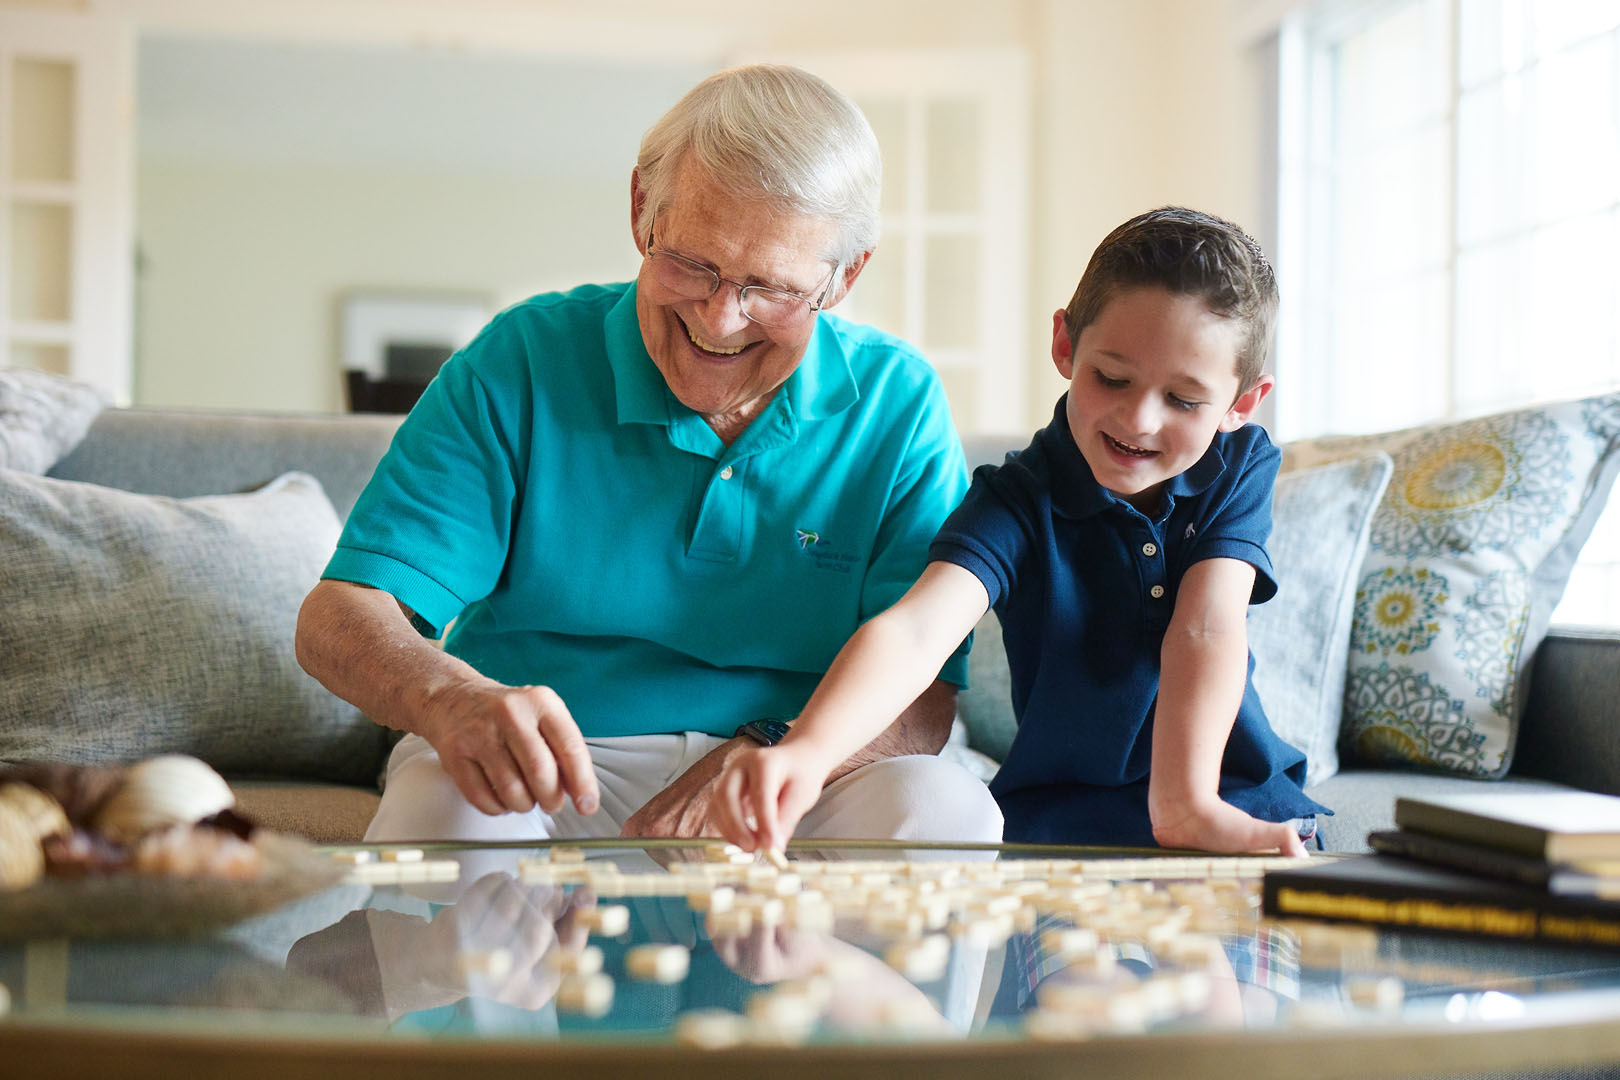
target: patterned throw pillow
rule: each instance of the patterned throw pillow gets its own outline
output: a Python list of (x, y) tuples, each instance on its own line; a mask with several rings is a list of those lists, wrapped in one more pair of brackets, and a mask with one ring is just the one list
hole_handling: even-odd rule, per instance
[(1394, 472), (1375, 517), (1357, 591), (1339, 749), (1344, 760), (1372, 766), (1408, 766), (1478, 778), (1498, 778), (1509, 770), (1532, 661), (1582, 545), (1592, 530), (1620, 465), (1620, 393), (1388, 434), (1294, 442), (1284, 447), (1284, 470), (1320, 464), (1380, 449), (1394, 457)]

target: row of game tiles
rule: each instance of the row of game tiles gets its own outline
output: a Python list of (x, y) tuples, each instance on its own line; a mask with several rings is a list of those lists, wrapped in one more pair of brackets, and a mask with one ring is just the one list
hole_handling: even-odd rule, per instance
[[(731, 843), (714, 842), (673, 850), (683, 856), (695, 853), (699, 858), (673, 858), (666, 870), (676, 874), (695, 866), (737, 866), (768, 865), (782, 871), (791, 868), (805, 877), (822, 873), (879, 874), (911, 878), (935, 878), (955, 875), (1005, 880), (1062, 875), (1109, 880), (1259, 876), (1268, 869), (1298, 866), (1298, 859), (1275, 856), (1169, 855), (1140, 858), (1116, 857), (1087, 859), (997, 858), (961, 859), (900, 859), (812, 858), (790, 859), (778, 850), (746, 851)], [(571, 845), (558, 845), (522, 860), (530, 864), (550, 863), (559, 866), (585, 864), (591, 859), (586, 849)], [(602, 849), (603, 856), (611, 856), (612, 849)]]
[[(831, 932), (838, 919), (858, 919), (873, 933), (910, 938), (949, 927), (953, 935), (990, 947), (1006, 940), (1014, 931), (1031, 932), (1042, 914), (1064, 919), (1105, 941), (1139, 940), (1193, 954), (1208, 947), (1203, 935), (1223, 933), (1252, 922), (1257, 895), (1248, 883), (1229, 879), (1198, 882), (1096, 881), (1073, 875), (999, 882), (969, 878), (959, 885), (945, 884), (954, 874), (895, 880), (890, 870), (860, 869), (858, 873), (812, 876), (821, 889), (806, 889), (799, 875), (762, 864), (750, 865), (736, 887), (699, 874), (665, 873), (623, 874), (610, 866), (564, 860), (524, 861), (519, 871), (524, 882), (553, 884), (576, 880), (603, 896), (630, 894), (624, 884), (638, 880), (656, 885), (648, 894), (683, 895), (691, 909), (705, 913), (708, 931), (715, 936), (746, 933), (755, 927), (783, 926), (804, 931)], [(351, 867), (347, 880), (374, 884), (457, 880), (459, 865), (453, 860), (426, 860), (418, 848), (339, 854)], [(628, 928), (628, 910), (617, 904), (576, 911), (576, 923), (612, 937)]]

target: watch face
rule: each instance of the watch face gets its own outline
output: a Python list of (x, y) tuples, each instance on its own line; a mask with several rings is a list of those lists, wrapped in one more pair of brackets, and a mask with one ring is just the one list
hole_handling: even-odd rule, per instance
[(763, 745), (769, 746), (777, 743), (788, 733), (789, 727), (788, 722), (774, 718), (762, 718), (745, 723), (738, 731), (738, 735), (744, 734)]

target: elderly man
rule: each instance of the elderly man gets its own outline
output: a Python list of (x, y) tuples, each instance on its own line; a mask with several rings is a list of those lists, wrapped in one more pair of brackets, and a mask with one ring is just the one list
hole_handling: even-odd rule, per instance
[[(536, 296), (503, 312), (444, 367), (401, 429), (349, 519), (331, 564), (300, 612), (296, 649), (306, 670), (378, 722), (403, 731), (368, 839), (509, 839), (719, 835), (709, 816), (715, 780), (731, 754), (778, 737), (854, 628), (895, 601), (923, 569), (927, 542), (966, 489), (964, 461), (937, 378), (915, 350), (876, 331), (821, 313), (847, 296), (876, 245), (880, 165), (874, 135), (854, 105), (822, 81), (797, 69), (759, 66), (727, 70), (699, 84), (646, 134), (631, 181), (631, 224), (643, 261), (636, 282)], [(1002, 818), (981, 782), (937, 755), (951, 722), (965, 651), (892, 727), (833, 774), (799, 836), (998, 840)]]

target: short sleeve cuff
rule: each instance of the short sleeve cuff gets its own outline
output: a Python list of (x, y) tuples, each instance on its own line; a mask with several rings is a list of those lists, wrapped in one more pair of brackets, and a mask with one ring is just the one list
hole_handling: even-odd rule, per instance
[(948, 562), (966, 569), (977, 577), (984, 586), (989, 598), (990, 607), (994, 607), (1008, 591), (1009, 583), (996, 562), (992, 561), (985, 553), (951, 539), (937, 539), (929, 546), (929, 562)]
[(367, 586), (389, 593), (416, 613), (419, 630), (426, 629), (431, 631), (427, 636), (438, 637), (446, 626), (466, 609), (466, 603), (440, 584), (412, 567), (387, 555), (339, 545), (322, 575), (323, 579), (339, 580)]
[(1265, 603), (1276, 594), (1277, 588), (1269, 555), (1263, 546), (1235, 538), (1224, 538), (1201, 544), (1197, 552), (1198, 559), (1217, 558), (1230, 558), (1252, 565), (1256, 571), (1255, 582), (1251, 593), (1250, 604)]

